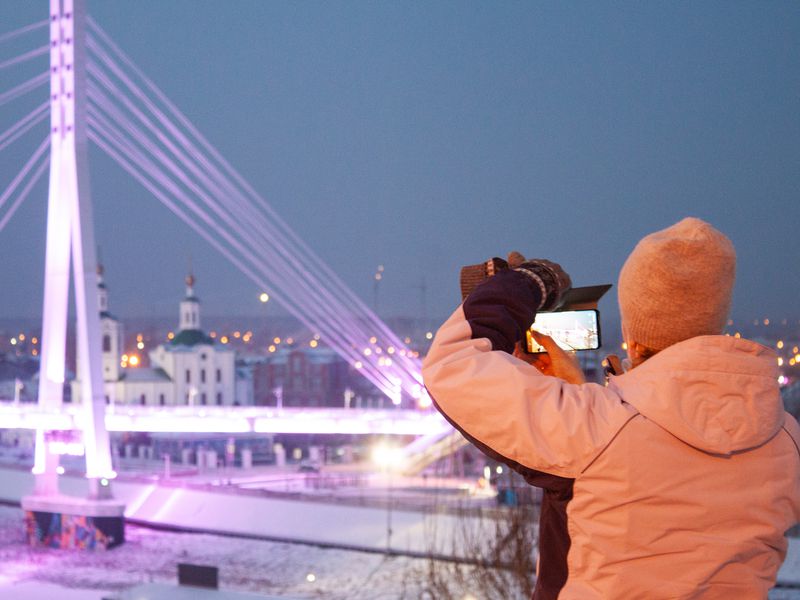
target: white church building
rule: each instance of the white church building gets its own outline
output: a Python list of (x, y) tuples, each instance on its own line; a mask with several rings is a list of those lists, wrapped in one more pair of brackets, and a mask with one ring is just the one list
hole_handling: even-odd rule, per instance
[[(251, 403), (252, 394), (242, 394), (243, 386), (239, 386), (240, 395), (249, 396), (238, 401), (234, 350), (217, 343), (201, 330), (200, 303), (194, 292), (195, 279), (191, 273), (186, 278), (186, 295), (180, 303), (179, 329), (172, 339), (149, 352), (150, 367), (122, 366), (123, 331), (121, 323), (108, 311), (108, 294), (103, 278), (103, 268), (98, 266), (98, 287), (101, 327), (104, 389), (107, 405), (129, 404), (159, 406), (190, 405), (229, 405)], [(80, 398), (80, 382), (75, 380), (71, 382), (73, 398)]]

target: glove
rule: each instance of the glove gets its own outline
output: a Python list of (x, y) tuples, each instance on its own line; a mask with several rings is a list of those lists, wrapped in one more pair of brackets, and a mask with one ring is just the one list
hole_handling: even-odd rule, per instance
[(556, 263), (543, 259), (536, 259), (526, 260), (521, 253), (515, 251), (508, 254), (508, 261), (495, 257), (481, 264), (462, 267), (460, 275), (460, 284), (463, 302), (476, 286), (498, 272), (510, 269), (521, 272), (527, 276), (540, 292), (541, 303), (537, 310), (546, 311), (555, 310), (559, 306), (564, 293), (571, 288), (571, 281), (569, 275)]
[(508, 263), (511, 268), (528, 276), (538, 287), (541, 292), (542, 301), (537, 310), (544, 311), (556, 310), (560, 305), (564, 295), (571, 287), (571, 280), (568, 274), (563, 270), (559, 264), (543, 259), (532, 259), (526, 260), (523, 255), (518, 252), (511, 252), (508, 256)]

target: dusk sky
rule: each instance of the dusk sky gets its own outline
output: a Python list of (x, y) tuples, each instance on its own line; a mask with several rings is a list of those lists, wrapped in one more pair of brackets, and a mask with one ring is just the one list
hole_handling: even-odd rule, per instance
[[(732, 238), (739, 257), (733, 316), (744, 318), (800, 319), (800, 4), (796, 2), (319, 2), (89, 0), (89, 13), (347, 284), (371, 306), (376, 266), (385, 265), (378, 301), (382, 315), (420, 314), (422, 277), (427, 283), (427, 314), (443, 319), (458, 303), (458, 268), (513, 250), (561, 262), (577, 285), (614, 282), (626, 256), (643, 235), (690, 215), (705, 218)], [(90, 155), (97, 242), (101, 246), (113, 313), (122, 318), (176, 313), (190, 256), (206, 314), (260, 314), (259, 290), (97, 148)], [(40, 315), (47, 184), (45, 177), (0, 236), (0, 317)], [(46, 1), (4, 0), (0, 5), (0, 33), (47, 18)], [(0, 153), (0, 188), (4, 189), (46, 133), (46, 125)], [(47, 88), (0, 107), (0, 132), (46, 99)], [(0, 46), (0, 61), (48, 42), (46, 28), (20, 42)], [(0, 70), (0, 93), (48, 66), (44, 57), (33, 68)], [(600, 308), (616, 314), (616, 296), (611, 294)]]

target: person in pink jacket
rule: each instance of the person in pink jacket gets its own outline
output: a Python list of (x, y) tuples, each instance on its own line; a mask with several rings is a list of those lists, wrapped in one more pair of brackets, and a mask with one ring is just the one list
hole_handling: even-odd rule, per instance
[(785, 533), (800, 520), (800, 426), (784, 411), (779, 391), (776, 355), (769, 349), (748, 340), (721, 335), (730, 309), (736, 257), (730, 239), (700, 219), (689, 218), (639, 241), (620, 273), (618, 291), (623, 332), (633, 368), (602, 385), (584, 382), (574, 362), (546, 338), (549, 358), (537, 364), (547, 375), (513, 355), (537, 311), (556, 308), (570, 278), (553, 262), (534, 260), (496, 274), (474, 290), (437, 333), (423, 366), (424, 382), (438, 410), (473, 443), (544, 489), (540, 526), (536, 600), (647, 599), (765, 599), (788, 549)]

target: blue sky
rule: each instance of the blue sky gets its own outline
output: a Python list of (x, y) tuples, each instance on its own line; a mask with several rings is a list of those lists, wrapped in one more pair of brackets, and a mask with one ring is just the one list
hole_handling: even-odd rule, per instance
[[(745, 317), (800, 318), (800, 235), (800, 4), (793, 2), (570, 2), (230, 2), (89, 0), (90, 14), (347, 283), (371, 305), (376, 265), (386, 266), (379, 293), (383, 314), (419, 313), (421, 279), (426, 277), (428, 316), (443, 317), (458, 303), (458, 268), (513, 249), (562, 262), (578, 285), (615, 281), (625, 257), (641, 236), (690, 215), (707, 219), (731, 237), (740, 255), (733, 315)], [(122, 317), (173, 314), (190, 256), (207, 313), (258, 314), (257, 289), (98, 150), (90, 154), (96, 223), (114, 312)], [(41, 302), (46, 186), (40, 184), (0, 237), (0, 276), (8, 287), (0, 297), (0, 316), (37, 316)], [(47, 2), (6, 0), (0, 4), (0, 33), (47, 17)], [(0, 186), (4, 187), (38, 142), (39, 133), (0, 153)], [(0, 125), (3, 129), (44, 99), (31, 97), (0, 108)], [(11, 69), (0, 71), (0, 93), (23, 78)], [(1, 60), (24, 48), (0, 46)], [(43, 30), (24, 47), (47, 43)], [(601, 308), (617, 311), (613, 294)]]

